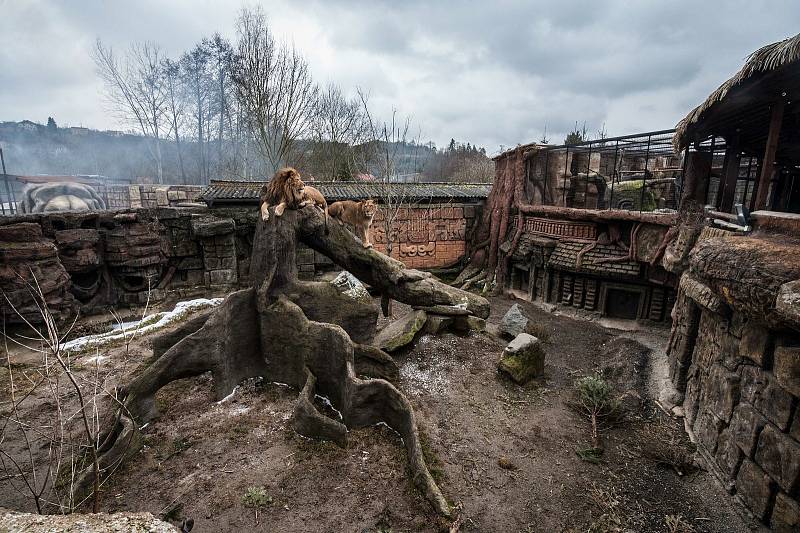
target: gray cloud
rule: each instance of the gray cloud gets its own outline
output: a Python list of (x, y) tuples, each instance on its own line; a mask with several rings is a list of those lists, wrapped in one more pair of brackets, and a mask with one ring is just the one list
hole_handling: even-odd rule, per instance
[[(413, 117), (423, 130), (422, 136), (442, 145), (452, 137), (485, 146), (489, 151), (540, 138), (545, 125), (553, 142), (560, 141), (576, 120), (595, 132), (604, 124), (611, 135), (671, 127), (740, 66), (748, 54), (762, 45), (798, 32), (800, 4), (792, 0), (634, 2), (625, 0), (542, 2), (511, 1), (487, 2), (374, 1), (298, 2), (279, 0), (264, 6), (277, 34), (297, 45), (307, 56), (320, 82), (335, 81), (351, 92), (358, 86), (370, 91), (372, 104), (382, 116), (396, 109)], [(58, 122), (114, 129), (121, 127), (106, 110), (89, 52), (97, 37), (119, 49), (144, 39), (157, 42), (175, 56), (215, 30), (232, 38), (239, 5), (205, 0), (114, 2), (87, 0), (79, 3), (53, 0), (0, 1), (0, 120), (44, 120), (51, 114)]]

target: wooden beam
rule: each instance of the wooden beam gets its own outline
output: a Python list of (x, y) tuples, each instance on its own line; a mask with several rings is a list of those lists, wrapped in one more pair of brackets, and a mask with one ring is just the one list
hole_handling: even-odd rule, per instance
[(762, 160), (761, 173), (759, 177), (758, 186), (755, 202), (755, 210), (762, 210), (767, 208), (767, 205), (770, 183), (774, 169), (775, 157), (777, 149), (784, 111), (784, 99), (779, 99), (772, 105), (770, 124), (764, 156)]
[(730, 140), (726, 140), (725, 167), (723, 170), (723, 175), (720, 181), (720, 190), (722, 191), (721, 202), (719, 202), (719, 193), (717, 197), (718, 199), (719, 210), (728, 214), (732, 210), (739, 173), (740, 165), (740, 154), (738, 144), (738, 135), (732, 136)]

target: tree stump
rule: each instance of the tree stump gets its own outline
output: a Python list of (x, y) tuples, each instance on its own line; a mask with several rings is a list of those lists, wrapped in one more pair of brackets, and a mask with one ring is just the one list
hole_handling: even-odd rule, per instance
[[(156, 416), (155, 392), (172, 381), (211, 372), (217, 399), (225, 398), (244, 379), (261, 376), (270, 381), (286, 383), (301, 390), (292, 421), (295, 431), (307, 437), (330, 440), (345, 447), (349, 430), (385, 422), (401, 435), (407, 451), (413, 480), (438, 513), (447, 516), (451, 510), (425, 464), (412, 406), (402, 393), (383, 378), (395, 376), (398, 368), (387, 354), (367, 344), (374, 337), (378, 311), (376, 305), (353, 300), (328, 283), (298, 280), (295, 257), (297, 241), (303, 242), (380, 291), (386, 297), (416, 306), (456, 306), (481, 319), (489, 316), (489, 303), (483, 298), (443, 284), (428, 273), (405, 269), (402, 263), (364, 246), (339, 224), (326, 224), (320, 211), (311, 206), (296, 210), (288, 210), (280, 217), (273, 216), (257, 224), (251, 262), (251, 287), (229, 295), (216, 310), (156, 339), (154, 346), (155, 361), (120, 390), (120, 404), (113, 427), (105, 437), (100, 460), (102, 470), (109, 473), (125, 456), (140, 449), (139, 428)], [(342, 415), (338, 421), (317, 411), (312, 401), (315, 395), (325, 396)], [(91, 472), (85, 473), (80, 484), (85, 488), (91, 484)], [(375, 379), (358, 379), (355, 368)]]

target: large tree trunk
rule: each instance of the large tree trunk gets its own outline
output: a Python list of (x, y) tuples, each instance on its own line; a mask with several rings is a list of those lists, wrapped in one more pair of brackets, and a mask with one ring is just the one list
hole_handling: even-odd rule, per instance
[[(358, 302), (342, 294), (328, 283), (302, 282), (297, 277), (295, 251), (300, 240), (393, 299), (417, 306), (454, 305), (484, 319), (490, 313), (487, 300), (441, 283), (427, 273), (405, 269), (401, 263), (371, 249), (367, 249), (347, 231), (335, 223), (326, 226), (320, 210), (310, 206), (300, 210), (289, 210), (257, 225), (251, 265), (251, 287), (231, 294), (215, 311), (186, 323), (177, 330), (163, 335), (153, 343), (156, 360), (120, 391), (124, 407), (118, 411), (115, 426), (105, 439), (99, 464), (104, 471), (111, 471), (124, 456), (139, 449), (138, 429), (156, 415), (155, 394), (161, 387), (175, 380), (211, 372), (217, 398), (224, 398), (244, 379), (260, 376), (296, 387), (300, 392), (292, 425), (300, 435), (331, 440), (342, 446), (346, 443), (348, 430), (385, 422), (401, 435), (408, 454), (412, 479), (439, 514), (450, 515), (449, 506), (425, 465), (412, 406), (399, 390), (383, 379), (360, 380), (355, 371), (377, 378), (396, 377), (397, 367), (388, 355), (367, 344), (374, 337), (378, 310), (375, 305)], [(317, 412), (312, 401), (316, 394), (325, 396), (342, 415), (338, 421)], [(80, 485), (85, 486), (92, 476), (87, 472)]]

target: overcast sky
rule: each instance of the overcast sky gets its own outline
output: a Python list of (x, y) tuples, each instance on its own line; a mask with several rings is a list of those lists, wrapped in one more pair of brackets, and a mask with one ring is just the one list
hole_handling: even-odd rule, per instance
[[(291, 1), (261, 2), (277, 35), (293, 42), (305, 53), (319, 82), (336, 81), (348, 92), (360, 86), (368, 90), (377, 113), (385, 115), (394, 107), (422, 127), (422, 137), (443, 146), (452, 138), (485, 146), (489, 152), (541, 138), (545, 125), (552, 142), (560, 142), (575, 121), (584, 122), (591, 133), (604, 125), (610, 136), (669, 128), (739, 68), (749, 53), (761, 46), (800, 32), (800, 0), (545, 1), (496, 2), (492, 1)], [(52, 115), (60, 125), (80, 125), (101, 129), (125, 129), (106, 109), (90, 53), (96, 39), (120, 49), (135, 41), (155, 41), (175, 57), (214, 31), (233, 39), (237, 13), (243, 3), (203, 0), (61, 0), (0, 0), (0, 121), (28, 119), (44, 123)]]

